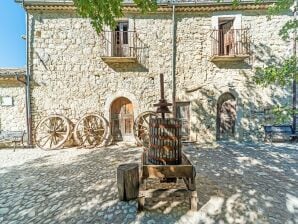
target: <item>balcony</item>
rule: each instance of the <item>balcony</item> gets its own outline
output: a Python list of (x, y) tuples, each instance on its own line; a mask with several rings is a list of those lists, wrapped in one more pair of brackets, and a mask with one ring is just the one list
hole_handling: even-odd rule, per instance
[(142, 48), (141, 45), (142, 44), (138, 38), (136, 32), (132, 31), (106, 31), (103, 33), (104, 37), (104, 50), (101, 56), (102, 60), (107, 63), (138, 63), (139, 53)]
[(216, 62), (225, 61), (223, 62), (230, 61), (242, 61), (247, 58), (248, 58), (250, 54), (249, 55), (250, 50), (249, 47), (248, 30), (246, 29), (232, 29), (226, 30), (220, 29), (218, 30), (213, 30), (211, 35), (212, 41), (212, 52), (211, 61)]

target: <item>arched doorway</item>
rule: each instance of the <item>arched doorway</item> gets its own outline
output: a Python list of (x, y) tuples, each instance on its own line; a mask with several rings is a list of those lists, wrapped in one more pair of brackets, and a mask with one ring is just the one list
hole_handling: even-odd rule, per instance
[(217, 127), (216, 136), (217, 140), (227, 140), (233, 138), (234, 138), (235, 132), (236, 116), (236, 100), (234, 96), (230, 93), (229, 92), (222, 94), (219, 98), (217, 104)]
[(111, 131), (113, 138), (114, 141), (132, 141), (133, 139), (133, 123), (134, 119), (133, 110), (133, 106), (132, 102), (128, 99), (124, 97), (119, 97), (121, 98), (118, 98), (112, 102), (110, 111), (111, 113)]

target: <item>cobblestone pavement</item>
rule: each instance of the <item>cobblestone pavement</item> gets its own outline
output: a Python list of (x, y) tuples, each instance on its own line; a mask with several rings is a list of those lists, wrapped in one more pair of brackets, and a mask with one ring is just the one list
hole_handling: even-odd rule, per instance
[(116, 168), (121, 163), (140, 161), (141, 148), (123, 144), (100, 149), (66, 149), (51, 151), (44, 151), (37, 149), (19, 149), (14, 152), (10, 149), (0, 150), (0, 223), (98, 223), (242, 223), (298, 223), (298, 145), (255, 145), (231, 143), (221, 143), (214, 146), (185, 145), (184, 150), (196, 166), (197, 174), (197, 188), (199, 200), (199, 212), (189, 212), (187, 201), (176, 201), (168, 202), (154, 201), (148, 204), (146, 211), (138, 214), (136, 201), (122, 202), (117, 200), (116, 175)]

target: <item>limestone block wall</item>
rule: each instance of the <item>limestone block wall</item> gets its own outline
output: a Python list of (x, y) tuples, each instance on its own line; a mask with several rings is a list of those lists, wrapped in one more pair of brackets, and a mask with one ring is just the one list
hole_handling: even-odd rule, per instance
[[(30, 16), (31, 38), (31, 54), (33, 63), (32, 70), (32, 101), (33, 129), (42, 118), (52, 113), (57, 113), (65, 115), (74, 122), (88, 112), (98, 112), (104, 115), (109, 121), (109, 116), (110, 105), (112, 101), (121, 96), (126, 97), (133, 102), (135, 118), (141, 112), (153, 109), (153, 103), (157, 102), (159, 93), (159, 69), (156, 63), (170, 67), (170, 60), (171, 56), (168, 52), (168, 47), (170, 50), (170, 40), (159, 39), (157, 35), (155, 39), (146, 38), (156, 47), (152, 49), (151, 48), (149, 58), (155, 59), (149, 61), (149, 69), (142, 66), (144, 65), (115, 64), (111, 67), (106, 64), (101, 60), (100, 56), (103, 51), (103, 41), (100, 35), (97, 35), (91, 26), (89, 20), (78, 18), (75, 14), (67, 13), (62, 13), (58, 14), (54, 13), (35, 13)], [(161, 35), (170, 24), (170, 19), (165, 19), (164, 26), (157, 27)], [(168, 55), (166, 59), (159, 59), (164, 55)], [(162, 49), (161, 45), (169, 46), (166, 48)], [(167, 88), (168, 96), (171, 88)], [(156, 19), (150, 20), (154, 24)], [(170, 74), (169, 68), (166, 72)], [(158, 40), (158, 44), (154, 42)]]
[(12, 97), (13, 101), (13, 105), (11, 106), (4, 106), (0, 104), (0, 130), (13, 131), (26, 131), (26, 118), (25, 97), (25, 90), (24, 86), (20, 85), (14, 85), (0, 84), (0, 97), (7, 96)]
[[(220, 95), (226, 92), (230, 92), (236, 97), (237, 107), (236, 137), (240, 140), (259, 140), (263, 139), (263, 130), (262, 125), (266, 123), (265, 115), (255, 115), (255, 111), (260, 111), (273, 105), (290, 104), (290, 91), (274, 86), (267, 88), (256, 86), (252, 80), (256, 67), (262, 67), (278, 62), (291, 54), (291, 43), (284, 41), (279, 37), (278, 33), (280, 29), (290, 17), (286, 15), (275, 16), (270, 20), (259, 12), (255, 11), (247, 11), (245, 12), (221, 12), (206, 14), (179, 14), (177, 20), (177, 69), (178, 101), (191, 101), (191, 136), (193, 140), (200, 141), (210, 140), (214, 142), (216, 135), (216, 121), (217, 101)], [(212, 31), (211, 26), (213, 16), (235, 15), (241, 14), (241, 28), (249, 28), (249, 35), (251, 52), (251, 56), (243, 62), (211, 62), (211, 44), (212, 40), (211, 35)]]
[[(171, 72), (172, 68), (171, 60), (172, 54), (172, 22), (170, 14), (126, 15), (131, 30), (136, 30), (139, 38), (147, 48), (141, 64), (117, 64), (109, 65), (102, 61), (100, 56), (103, 52), (104, 39), (102, 34), (98, 35), (91, 26), (89, 20), (80, 18), (73, 13), (65, 12), (35, 12), (30, 13), (31, 40), (32, 78), (32, 96), (33, 128), (42, 117), (52, 113), (62, 113), (74, 121), (87, 112), (101, 112), (109, 121), (109, 111), (111, 102), (118, 97), (123, 96), (131, 100), (134, 106), (134, 116), (146, 110), (154, 110), (153, 105), (159, 98), (159, 73), (165, 73), (166, 98), (171, 102), (172, 86)], [(177, 100), (191, 102), (191, 139), (197, 141), (214, 141), (216, 134), (216, 106), (218, 97), (225, 92), (230, 92), (237, 98), (237, 113), (236, 138), (241, 139), (256, 140), (261, 137), (262, 131), (260, 127), (262, 117), (253, 117), (252, 111), (256, 109), (288, 100), (288, 93), (276, 87), (262, 89), (254, 85), (252, 79), (256, 67), (271, 63), (273, 59), (277, 61), (289, 54), (290, 50), (290, 44), (281, 40), (278, 34), (278, 30), (288, 19), (287, 15), (276, 16), (269, 23), (266, 17), (257, 12), (236, 12), (241, 15), (242, 27), (250, 28), (252, 55), (242, 63), (214, 63), (210, 61), (211, 53), (211, 34), (212, 17), (216, 13), (177, 14), (176, 64), (177, 88)], [(225, 15), (234, 12), (221, 12)]]

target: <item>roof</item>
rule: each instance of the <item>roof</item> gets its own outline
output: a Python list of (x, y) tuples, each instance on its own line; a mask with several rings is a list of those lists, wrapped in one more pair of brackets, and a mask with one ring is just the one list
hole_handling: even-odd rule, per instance
[[(176, 12), (208, 12), (215, 11), (238, 10), (266, 10), (275, 0), (264, 0), (258, 4), (255, 3), (255, 0), (242, 0), (238, 6), (233, 6), (233, 0), (220, 0), (220, 2), (213, 0), (158, 0), (159, 7), (155, 13), (172, 13), (172, 5), (176, 5)], [(74, 11), (77, 9), (74, 5), (72, 0), (14, 0), (18, 3), (23, 3), (26, 10), (31, 11)], [(133, 0), (123, 0), (123, 12), (128, 13), (132, 13), (139, 14), (141, 10), (135, 5)]]
[(68, 4), (69, 5), (73, 5), (73, 1), (71, 0), (15, 0), (15, 2), (20, 3), (24, 3), (26, 5), (64, 5)]
[[(222, 0), (218, 2), (219, 1), (213, 0), (157, 0), (158, 5), (167, 5), (171, 4), (182, 5), (207, 5), (226, 4), (232, 4), (233, 0)], [(15, 2), (19, 3), (23, 3), (26, 5), (73, 5), (73, 1), (71, 0), (15, 0)], [(126, 5), (130, 5), (134, 4), (134, 0), (123, 0), (123, 4)], [(255, 3), (255, 0), (239, 0), (240, 2), (245, 3)], [(262, 2), (276, 2), (273, 0), (265, 0)]]
[(25, 69), (23, 68), (0, 68), (0, 77), (14, 77), (18, 75), (19, 76), (24, 76), (25, 74)]

